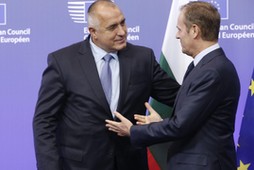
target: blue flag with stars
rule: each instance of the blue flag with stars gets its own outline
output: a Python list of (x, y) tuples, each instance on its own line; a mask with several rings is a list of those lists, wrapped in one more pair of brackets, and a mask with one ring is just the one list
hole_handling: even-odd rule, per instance
[(254, 170), (254, 129), (253, 131), (254, 123), (254, 70), (252, 76), (250, 83), (248, 95), (247, 97), (245, 109), (243, 117), (242, 122), (240, 133), (237, 150), (237, 156), (238, 170)]
[(6, 15), (5, 17), (6, 13), (6, 8), (5, 4), (0, 3), (0, 25), (4, 25), (6, 21)]
[(229, 3), (228, 1), (230, 0), (198, 0), (200, 1), (204, 1), (210, 3), (215, 6), (218, 10), (221, 16), (221, 19), (224, 20), (228, 19), (228, 15), (229, 11), (228, 12), (229, 8)]

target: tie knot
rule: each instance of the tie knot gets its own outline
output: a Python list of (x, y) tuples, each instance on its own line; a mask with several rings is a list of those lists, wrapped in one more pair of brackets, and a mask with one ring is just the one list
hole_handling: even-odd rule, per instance
[(107, 54), (103, 57), (106, 62), (108, 62), (113, 58), (112, 55), (108, 54)]
[(191, 71), (194, 67), (194, 62), (193, 61), (189, 64), (188, 69), (189, 70)]

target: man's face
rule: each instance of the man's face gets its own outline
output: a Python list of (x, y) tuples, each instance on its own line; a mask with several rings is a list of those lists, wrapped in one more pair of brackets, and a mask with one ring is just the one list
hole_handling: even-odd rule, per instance
[(177, 28), (178, 30), (176, 34), (176, 38), (180, 40), (181, 46), (182, 48), (182, 52), (190, 56), (192, 56), (192, 50), (193, 40), (190, 32), (188, 32), (186, 25), (184, 23), (184, 18), (185, 20), (183, 13), (183, 11), (181, 11), (181, 13), (179, 15), (177, 23)]
[(126, 47), (127, 39), (127, 28), (125, 23), (125, 19), (122, 13), (119, 9), (115, 8), (107, 8), (100, 11), (98, 16), (99, 22), (99, 27), (95, 28), (92, 34), (93, 34), (93, 40), (96, 45), (108, 52), (114, 52), (122, 49)]

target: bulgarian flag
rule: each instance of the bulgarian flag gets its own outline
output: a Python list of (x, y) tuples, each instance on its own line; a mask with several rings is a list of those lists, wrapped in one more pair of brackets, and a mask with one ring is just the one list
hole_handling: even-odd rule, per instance
[[(162, 47), (162, 50), (160, 58), (160, 65), (169, 75), (173, 77), (177, 80), (180, 85), (183, 79), (184, 74), (189, 64), (192, 60), (192, 58), (182, 53), (181, 46), (179, 41), (176, 37), (177, 28), (176, 27), (177, 23), (177, 19), (180, 11), (179, 10), (181, 6), (189, 2), (191, 0), (172, 0), (172, 3), (166, 30)], [(162, 144), (154, 145), (148, 148), (148, 154), (149, 170), (166, 170), (167, 148), (168, 150), (167, 143)], [(171, 108), (156, 101), (156, 100), (152, 99), (151, 104), (152, 106), (161, 116), (163, 118), (169, 117), (171, 113)]]

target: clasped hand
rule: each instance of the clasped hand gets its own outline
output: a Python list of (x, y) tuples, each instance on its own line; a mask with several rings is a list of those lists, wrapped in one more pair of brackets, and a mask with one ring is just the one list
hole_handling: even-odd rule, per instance
[[(119, 122), (118, 122), (106, 119), (106, 126), (108, 129), (109, 130), (115, 132), (120, 136), (130, 136), (130, 130), (131, 126), (133, 126), (132, 122), (127, 119), (118, 112), (114, 112), (115, 116), (121, 121)], [(147, 116), (146, 116), (139, 114), (134, 114), (134, 119), (138, 122), (135, 122), (139, 125), (149, 124), (149, 123), (162, 121), (162, 119), (158, 113), (151, 107), (149, 103), (146, 102), (145, 105), (150, 114)]]

